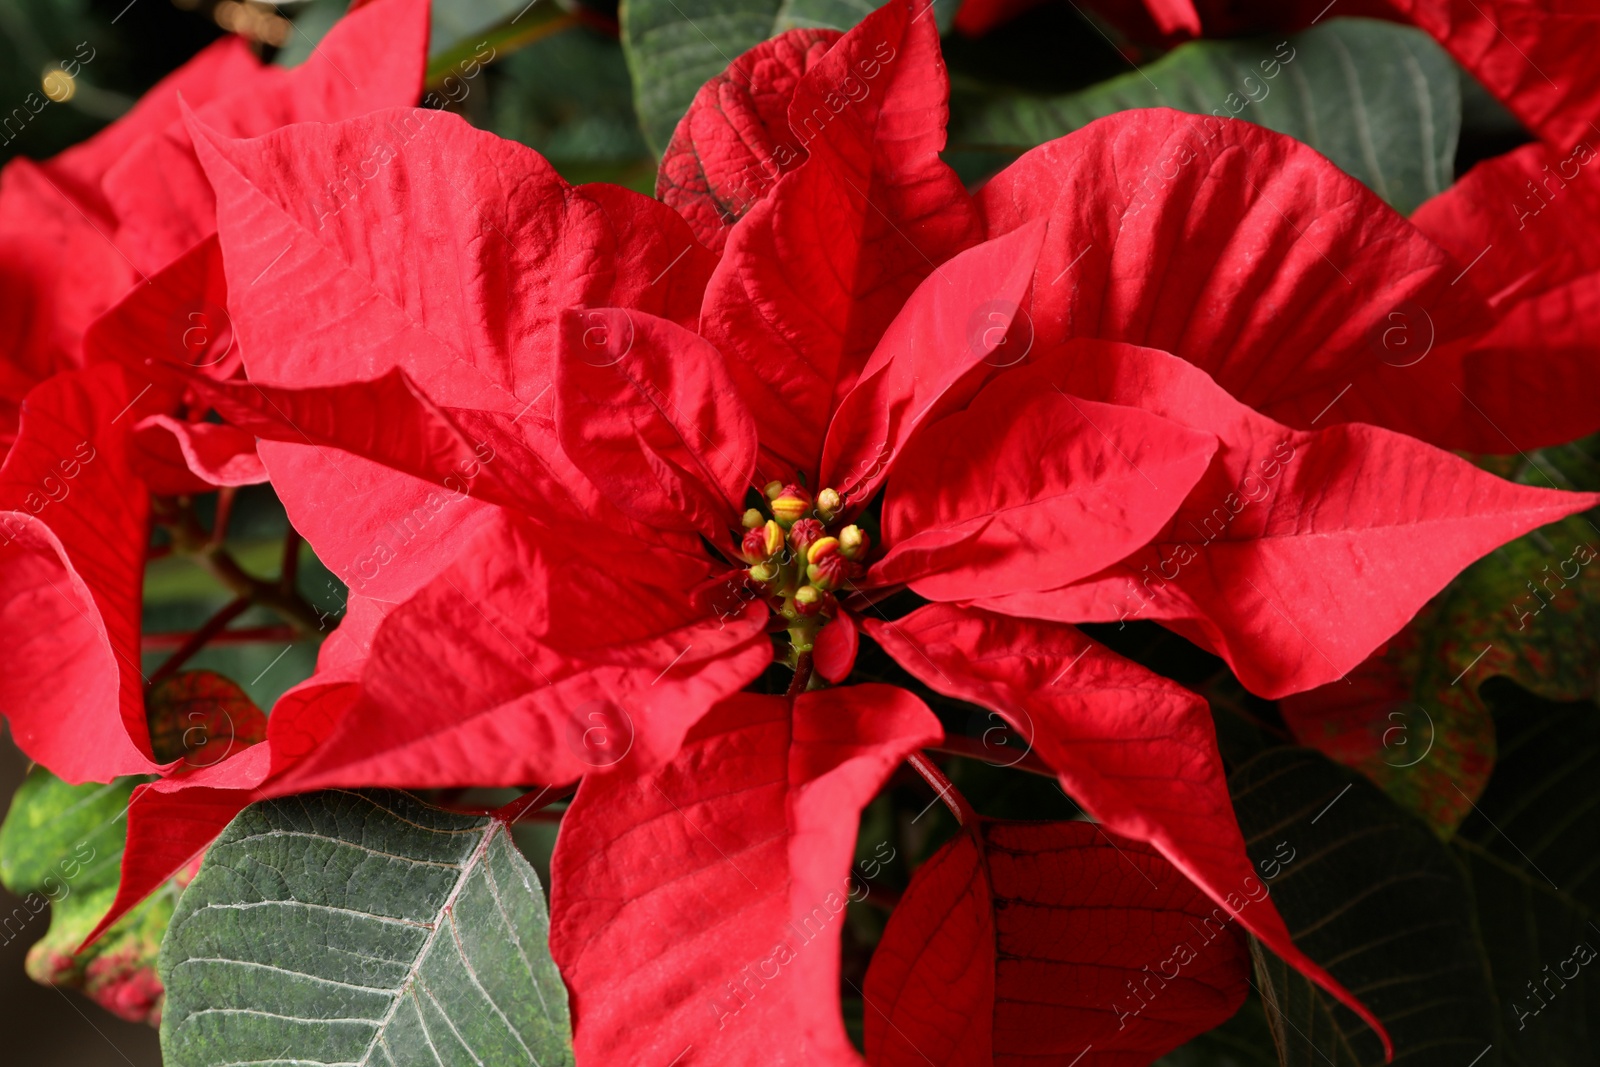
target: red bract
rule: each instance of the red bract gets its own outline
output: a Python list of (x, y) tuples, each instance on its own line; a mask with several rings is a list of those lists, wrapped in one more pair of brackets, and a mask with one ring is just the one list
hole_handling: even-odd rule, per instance
[[(208, 121), (240, 134), (259, 134), (287, 122), (346, 117), (381, 105), (413, 102), (420, 90), (427, 45), (428, 6), (425, 0), (379, 0), (334, 27), (308, 60), (293, 72), (260, 64), (237, 37), (217, 43), (160, 83), (126, 117), (89, 141), (42, 164), (14, 161), (0, 180), (0, 269), (7, 275), (0, 317), (12, 323), (0, 365), (0, 440), (10, 451), (0, 472), (0, 580), (9, 592), (0, 632), (13, 648), (28, 649), (5, 676), (3, 707), (20, 748), (69, 781), (107, 781), (118, 775), (188, 768), (159, 765), (150, 748), (139, 660), (142, 580), (149, 535), (149, 493), (187, 493), (266, 480), (251, 437), (234, 428), (171, 418), (181, 393), (130, 387), (111, 359), (201, 359), (208, 374), (225, 374), (238, 366), (222, 306), (226, 299), (214, 236), (216, 207), (181, 124), (180, 106), (198, 108)], [(193, 821), (203, 787), (178, 809), (155, 812), (145, 786), (124, 873), (124, 891), (102, 928), (185, 863), (238, 809)], [(255, 785), (265, 774), (255, 768), (254, 751), (154, 788), (178, 790), (209, 784)], [(152, 833), (171, 844), (163, 850), (145, 847)]]
[[(1389, 298), (1373, 318), (1323, 319), (1302, 301), (1297, 326), (1316, 321), (1331, 337), (1323, 352), (1337, 351), (1340, 332), (1348, 341), (1340, 367), (1284, 361), (1264, 370), (1228, 347), (1226, 332), (1203, 339), (1224, 346), (1198, 358), (1194, 336), (1162, 341), (1159, 346), (1193, 359), (1247, 403), (1302, 429), (1314, 419), (1379, 423), (1448, 448), (1511, 453), (1600, 431), (1600, 409), (1589, 390), (1575, 387), (1586, 367), (1581, 339), (1598, 327), (1587, 266), (1596, 205), (1583, 168), (1594, 158), (1592, 122), (1600, 121), (1600, 74), (1587, 59), (1600, 47), (1600, 14), (1555, 3), (1475, 3), (1470, 0), (1364, 0), (1353, 5), (1224, 3), (1157, 0), (1112, 0), (1096, 5), (1136, 37), (1174, 42), (1192, 34), (1174, 14), (1183, 9), (1213, 35), (1303, 28), (1322, 17), (1365, 15), (1413, 22), (1433, 35), (1547, 143), (1486, 164), (1417, 212), (1416, 224), (1454, 257), (1445, 260), (1384, 218), (1358, 239), (1355, 227), (1342, 226), (1347, 238), (1373, 241), (1373, 254), (1358, 261), (1365, 278), (1340, 262), (1340, 285), (1381, 288)], [(1153, 168), (1127, 170), (1126, 202), (1090, 205), (1088, 213), (1136, 216), (1154, 238), (1181, 220), (1147, 215), (1152, 184), (1185, 184), (1230, 170), (1221, 158), (1230, 137), (1218, 119), (1196, 116), (1174, 124), (1170, 149)], [(1336, 201), (1338, 185), (1303, 190), (1290, 185), (1241, 187), (1241, 204), (1281, 205), (1312, 241), (1318, 218), (1354, 204)], [(1097, 284), (1095, 257), (1114, 256), (1125, 235), (1097, 234), (1087, 217), (1061, 261), (1089, 291)], [(1025, 188), (1020, 203), (1013, 188), (986, 188), (981, 197), (990, 226), (1035, 216), (1040, 188)], [(1070, 195), (1072, 178), (1050, 172), (1095, 165), (1118, 146), (1105, 142), (1088, 149), (1080, 165), (1060, 152), (1031, 152), (1042, 183)], [(1205, 274), (1210, 252), (1202, 241), (1169, 261), (1180, 287)], [(979, 33), (1013, 5), (964, 4), (957, 23)], [(1156, 344), (1142, 318), (1100, 334)], [(1262, 298), (1281, 298), (1281, 286), (1315, 276), (1274, 271)], [(1150, 290), (1160, 299), (1182, 299), (1166, 292), (1158, 284)], [(1283, 176), (1293, 179), (1293, 159), (1284, 159)], [(1021, 160), (1007, 174), (1024, 174)]]
[[(704, 715), (672, 764), (655, 772), (587, 778), (564, 822), (552, 870), (552, 948), (573, 993), (577, 1057), (583, 1063), (669, 1062), (694, 1045), (697, 1063), (859, 1064), (838, 1012), (839, 944), (846, 903), (858, 895), (850, 880), (858, 814), (905, 755), (940, 738), (939, 722), (914, 696), (889, 686), (865, 685), (802, 694), (795, 699), (738, 694)], [(647, 1010), (650, 1026), (632, 1025)]]
[[(987, 1067), (1049, 1060), (1098, 1067), (1144, 1064), (1232, 1017), (1246, 995), (1249, 963), (1245, 939), (1227, 916), (1152, 849), (1133, 840), (1120, 841), (1090, 823), (1010, 823), (968, 816), (962, 833), (921, 866), (876, 947), (863, 990), (870, 1009), (864, 1015), (866, 1056), (875, 1067), (906, 1067), (931, 1062), (952, 1067)], [(1265, 886), (1256, 880), (1249, 895), (1257, 902), (1266, 898)]]
[[(420, 91), (427, 36), (427, 0), (381, 0), (340, 23), (302, 65), (292, 71), (258, 62), (242, 39), (230, 36), (211, 46), (155, 86), (126, 116), (89, 140), (45, 162), (12, 161), (0, 177), (0, 266), (6, 276), (0, 312), (6, 349), (0, 360), (0, 399), (10, 408), (0, 432), (14, 433), (15, 407), (28, 388), (52, 373), (84, 365), (81, 340), (90, 323), (136, 283), (142, 283), (215, 230), (213, 199), (180, 123), (180, 99), (214, 126), (240, 136), (253, 136), (290, 122), (344, 118), (382, 106), (415, 102)], [(223, 303), (218, 293), (187, 293), (197, 308), (204, 297)]]
[(0, 576), (6, 591), (0, 629), (17, 658), (0, 676), (0, 702), (19, 748), (69, 782), (106, 781), (117, 775), (155, 770), (144, 712), (138, 638), (149, 499), (131, 471), (126, 423), (133, 420), (126, 383), (117, 367), (57, 374), (31, 391), (22, 404), (19, 435), (0, 470)]
[(699, 91), (662, 157), (656, 185), (657, 196), (684, 216), (703, 245), (715, 252), (721, 252), (728, 230), (774, 183), (806, 157), (804, 142), (788, 125), (788, 105), (799, 79), (841, 36), (835, 30), (815, 29), (783, 34), (759, 45), (735, 60), (728, 70), (707, 82)]
[[(574, 994), (580, 1060), (668, 1062), (691, 1044), (705, 1062), (856, 1063), (831, 1000), (838, 964), (832, 943), (798, 949), (788, 984), (763, 972), (785, 924), (842, 888), (856, 816), (898, 758), (936, 735), (914, 696), (881, 684), (805, 692), (813, 659), (833, 681), (848, 678), (860, 615), (870, 636), (923, 684), (1007, 717), (1092, 816), (1154, 849), (1240, 925), (1376, 1022), (1293, 944), (1270, 902), (1246, 903), (1253, 881), (1203, 700), (1095, 645), (1067, 622), (1128, 617), (1119, 596), (1223, 656), (1263, 694), (1299, 692), (1347, 672), (1477, 555), (1595, 499), (1512, 486), (1391, 428), (1315, 425), (1342, 387), (1352, 406), (1404, 427), (1414, 398), (1460, 374), (1459, 360), (1392, 378), (1376, 367), (1367, 329), (1406, 300), (1482, 314), (1445, 252), (1316, 153), (1261, 128), (1155, 111), (1121, 113), (1025, 157), (972, 200), (942, 161), (946, 87), (932, 19), (898, 1), (873, 14), (798, 75), (788, 122), (815, 128), (805, 157), (729, 230), (718, 261), (666, 206), (613, 188), (568, 186), (538, 156), (446, 117), (399, 111), (237, 141), (191, 125), (219, 204), (231, 310), (252, 383), (227, 382), (142, 353), (131, 368), (194, 389), (237, 427), (269, 440), (259, 450), (297, 526), (357, 594), (356, 627), (270, 718), (271, 762), (228, 784), (274, 793), (324, 786), (559, 784), (587, 775), (557, 844), (553, 943)], [(793, 700), (743, 693), (774, 657), (768, 631), (790, 633)], [(303, 193), (346, 166), (364, 180), (335, 210)], [(891, 620), (871, 605), (905, 587), (936, 603)], [(725, 1000), (729, 952), (767, 983)], [(621, 1011), (662, 1020), (654, 1027), (618, 1026)], [(681, 967), (649, 962), (683, 942)], [(868, 95), (834, 89), (870, 78)]]
[(1594, 172), (1597, 158), (1592, 136), (1568, 152), (1532, 144), (1476, 166), (1448, 191), (1424, 203), (1412, 216), (1414, 224), (1453, 254), (1462, 267), (1462, 284), (1472, 286), (1497, 315), (1493, 328), (1473, 340), (1463, 359), (1463, 386), (1474, 402), (1444, 445), (1494, 452), (1525, 450), (1568, 441), (1600, 429), (1600, 399), (1589, 385), (1593, 361), (1593, 340), (1600, 322), (1600, 179)]

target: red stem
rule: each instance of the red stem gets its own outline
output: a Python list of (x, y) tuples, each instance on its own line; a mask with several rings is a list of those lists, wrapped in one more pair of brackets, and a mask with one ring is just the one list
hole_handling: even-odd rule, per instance
[(946, 776), (940, 768), (920, 752), (912, 752), (906, 758), (906, 762), (932, 786), (960, 825), (965, 826), (976, 821), (978, 817), (977, 812)]
[(210, 536), (211, 545), (220, 547), (225, 541), (233, 504), (237, 491), (236, 487), (224, 486), (219, 489), (213, 526)]
[(1006, 747), (997, 750), (986, 745), (980, 740), (962, 735), (947, 734), (943, 742), (936, 746), (930, 746), (929, 751), (982, 760), (994, 766), (1018, 770), (1054, 779), (1057, 774), (1031, 749), (1025, 750), (1013, 764), (1010, 757), (1000, 758), (1001, 753), (1017, 751)]
[[(209, 643), (213, 645), (256, 643), (278, 643), (300, 639), (300, 633), (292, 627), (284, 625), (248, 627), (222, 631), (211, 635)], [(180, 648), (192, 637), (193, 631), (148, 633), (142, 635), (141, 645), (142, 651), (155, 651)]]
[(152, 692), (163, 682), (174, 675), (183, 664), (206, 645), (211, 638), (223, 631), (228, 624), (251, 606), (249, 598), (240, 596), (231, 601), (191, 634), (186, 642), (181, 646), (151, 674), (147, 681), (146, 692)]
[(527, 794), (497, 809), (484, 812), (507, 824), (511, 824), (524, 821), (543, 821), (531, 819), (533, 815), (554, 804), (570, 798), (578, 788), (574, 785), (559, 788), (545, 787)]
[(280, 591), (287, 596), (295, 594), (301, 538), (297, 531), (291, 524), (285, 535), (279, 582)]
[(811, 677), (813, 668), (813, 655), (810, 651), (799, 653), (796, 661), (795, 672), (787, 691), (786, 696), (792, 699), (805, 691)]

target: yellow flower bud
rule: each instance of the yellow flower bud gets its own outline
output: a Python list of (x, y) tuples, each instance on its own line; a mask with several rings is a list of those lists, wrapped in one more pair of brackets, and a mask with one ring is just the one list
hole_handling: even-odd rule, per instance
[(792, 484), (783, 487), (778, 496), (771, 498), (771, 509), (776, 520), (786, 527), (806, 516), (813, 509), (813, 501), (809, 494), (801, 487)]
[(839, 532), (838, 539), (841, 553), (845, 558), (853, 561), (858, 560), (864, 556), (870, 546), (870, 538), (861, 528), (855, 525), (849, 525)]
[(822, 557), (839, 551), (840, 543), (837, 537), (828, 536), (818, 540), (811, 545), (807, 553), (807, 563), (815, 563)]

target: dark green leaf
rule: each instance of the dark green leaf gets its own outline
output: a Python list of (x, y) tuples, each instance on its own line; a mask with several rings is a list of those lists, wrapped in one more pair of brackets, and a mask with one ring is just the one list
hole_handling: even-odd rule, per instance
[(1256, 978), (1266, 1003), (1265, 1013), (1279, 1064), (1283, 1067), (1308, 1067), (1325, 1064), (1335, 1067), (1361, 1067), (1365, 1063), (1382, 1063), (1381, 1054), (1366, 1050), (1367, 1059), (1362, 1059), (1341, 1029), (1341, 1021), (1334, 1014), (1332, 1002), (1318, 988), (1253, 938), (1251, 946)]
[[(1255, 758), (1231, 776), (1230, 789), (1251, 856), (1270, 884), (1271, 896), (1297, 944), (1382, 1019), (1395, 1045), (1397, 1063), (1413, 1067), (1463, 1067), (1492, 1042), (1492, 999), (1478, 951), (1470, 892), (1452, 855), (1430, 830), (1366, 779), (1310, 749), (1276, 748)], [(1261, 950), (1258, 956), (1258, 978), (1282, 1061), (1290, 1067), (1317, 1064), (1362, 1067), (1384, 1063), (1381, 1042), (1355, 1015)]]
[(499, 820), (441, 811), (398, 792), (329, 792), (253, 805), (238, 816), (210, 848), (202, 871), (183, 897), (161, 954), (161, 972), (169, 993), (161, 1040), (168, 1067), (196, 1067), (255, 1062), (382, 1065), (571, 1064), (570, 1023), (564, 986), (547, 950), (548, 919), (538, 879)]
[(1494, 706), (1501, 756), (1488, 788), (1451, 843), (1465, 862), (1477, 899), (1480, 928), (1496, 993), (1504, 1063), (1521, 1067), (1592, 1063), (1600, 1041), (1600, 791), (1600, 709), (1591, 703), (1551, 704), (1502, 681), (1484, 687)]
[(1074, 93), (1055, 96), (989, 93), (968, 88), (953, 99), (952, 145), (964, 151), (986, 146), (1016, 154), (1122, 109), (1165, 106), (1205, 116), (1239, 117), (1305, 141), (1368, 185), (1403, 214), (1450, 185), (1460, 121), (1459, 79), (1451, 60), (1428, 35), (1409, 27), (1363, 19), (1335, 19), (1296, 35), (1192, 42), (1139, 70)]
[(634, 97), (642, 130), (653, 151), (659, 155), (701, 85), (725, 69), (738, 55), (777, 32), (777, 20), (783, 0), (627, 0), (621, 7), (622, 40), (634, 86)]
[(619, 42), (587, 28), (580, 27), (535, 43), (497, 63), (490, 99), (490, 128), (498, 134), (525, 143), (549, 159), (569, 182), (604, 180), (629, 185), (652, 194), (656, 167), (638, 127), (626, 62)]

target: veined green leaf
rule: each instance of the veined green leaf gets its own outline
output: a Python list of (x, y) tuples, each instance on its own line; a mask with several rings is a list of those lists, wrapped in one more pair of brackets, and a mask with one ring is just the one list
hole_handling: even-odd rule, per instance
[(1162, 106), (1206, 116), (1237, 117), (1289, 135), (1313, 146), (1405, 214), (1450, 185), (1461, 118), (1459, 74), (1448, 56), (1429, 36), (1412, 28), (1366, 19), (1335, 19), (1298, 34), (1240, 40), (1207, 40), (1184, 44), (1155, 63), (1080, 91), (1056, 96), (998, 93), (962, 85), (952, 99), (951, 148), (963, 152), (990, 150), (1000, 155), (1014, 155), (1120, 110)]
[[(1398, 806), (1370, 781), (1310, 749), (1274, 748), (1251, 760), (1230, 778), (1230, 790), (1250, 854), (1296, 944), (1324, 967), (1383, 1021), (1395, 1046), (1395, 1063), (1409, 1067), (1463, 1067), (1492, 1042), (1492, 999), (1481, 961), (1468, 886), (1446, 846), (1418, 819)], [(1255, 946), (1258, 982), (1284, 1067), (1377, 1067), (1385, 1062), (1381, 1042), (1356, 1016), (1261, 947)]]
[(241, 813), (210, 848), (203, 869), (183, 897), (161, 952), (161, 973), (169, 991), (161, 1042), (168, 1067), (209, 1067), (250, 1062), (367, 1065), (571, 1064), (570, 1021), (564, 987), (548, 951), (548, 917), (537, 877), (500, 821), (438, 810), (398, 792), (333, 792), (259, 803)]
[(1508, 1067), (1590, 1063), (1600, 1045), (1600, 800), (1594, 785), (1600, 778), (1600, 709), (1590, 702), (1552, 704), (1500, 679), (1485, 685), (1499, 733), (1500, 758), (1489, 786), (1451, 843), (1467, 868), (1477, 903), (1478, 920), (1497, 999), (1498, 1049)]
[(644, 134), (653, 151), (659, 156), (701, 85), (728, 67), (740, 54), (777, 32), (777, 20), (783, 0), (626, 0), (621, 7), (622, 38), (633, 82), (635, 102)]

